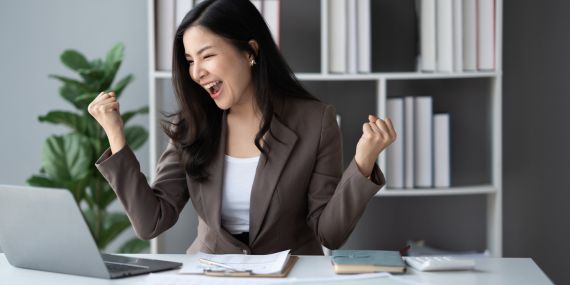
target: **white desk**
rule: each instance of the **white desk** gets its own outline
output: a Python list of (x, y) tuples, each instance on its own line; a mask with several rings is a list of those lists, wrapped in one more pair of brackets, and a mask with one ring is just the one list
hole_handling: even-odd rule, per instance
[[(391, 277), (354, 281), (343, 281), (329, 284), (403, 284), (409, 285), (422, 284), (459, 284), (463, 285), (480, 284), (488, 285), (497, 284), (505, 285), (510, 284), (553, 284), (548, 278), (530, 258), (488, 258), (477, 260), (475, 271), (444, 272), (418, 272), (410, 269), (406, 274)], [(11, 266), (7, 261), (4, 254), (0, 254), (0, 285), (25, 284), (65, 285), (70, 284), (94, 285), (109, 284), (143, 284), (146, 276), (140, 276), (114, 280), (109, 280), (53, 273), (22, 269)], [(298, 279), (335, 276), (331, 266), (329, 257), (319, 256), (302, 256), (289, 275)], [(161, 255), (141, 254), (132, 256), (184, 262), (189, 259), (187, 255), (181, 255), (165, 254)], [(160, 273), (161, 274), (175, 274), (176, 270)]]

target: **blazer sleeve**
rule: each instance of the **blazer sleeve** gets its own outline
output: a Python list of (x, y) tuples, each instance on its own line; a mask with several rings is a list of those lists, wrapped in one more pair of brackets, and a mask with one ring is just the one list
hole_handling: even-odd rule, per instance
[(179, 215), (189, 198), (184, 168), (181, 163), (179, 153), (172, 140), (162, 155), (157, 165), (155, 183), (151, 187), (140, 170), (140, 165), (133, 152), (128, 145), (112, 155), (108, 148), (95, 164), (97, 168), (113, 188), (124, 207), (138, 237), (142, 239), (151, 239), (168, 229), (176, 223)]
[(321, 133), (316, 163), (312, 175), (308, 192), (308, 223), (322, 244), (330, 249), (339, 248), (347, 239), (362, 215), (369, 201), (385, 183), (385, 178), (375, 163), (370, 179), (362, 175), (353, 158), (346, 170), (342, 173), (342, 158), (341, 135), (336, 120), (336, 111), (330, 104), (325, 110), (322, 120)]

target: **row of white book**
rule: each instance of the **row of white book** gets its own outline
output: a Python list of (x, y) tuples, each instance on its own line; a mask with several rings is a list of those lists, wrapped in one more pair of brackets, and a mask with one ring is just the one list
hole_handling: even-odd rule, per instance
[(491, 71), (495, 69), (496, 56), (495, 51), (495, 0), (420, 0), (419, 14), (420, 32), (420, 58), (419, 62), (421, 71), (433, 72)]
[[(176, 29), (184, 17), (192, 8), (203, 0), (155, 0), (156, 14), (156, 48), (157, 52), (156, 57), (156, 70), (171, 70), (172, 64), (172, 46)], [(265, 20), (268, 25), (276, 43), (279, 44), (279, 14), (280, 0), (250, 0), (262, 14)]]
[(451, 180), (450, 153), (450, 117), (449, 113), (433, 114), (433, 99), (429, 96), (408, 96), (400, 98), (387, 98), (387, 116), (391, 119), (399, 137), (386, 151), (386, 167), (385, 171), (387, 182), (387, 188), (391, 189), (416, 188), (441, 188), (450, 187)]

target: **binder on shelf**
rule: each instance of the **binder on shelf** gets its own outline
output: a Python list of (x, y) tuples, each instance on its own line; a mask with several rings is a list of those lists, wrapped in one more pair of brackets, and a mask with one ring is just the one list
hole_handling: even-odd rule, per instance
[(420, 23), (421, 63), (421, 71), (434, 72), (436, 69), (436, 41), (437, 43), (436, 34), (436, 0), (420, 0)]
[(450, 168), (450, 115), (446, 113), (447, 114), (434, 114), (433, 118), (434, 148), (434, 187), (445, 188), (450, 187), (451, 182), (450, 175), (451, 166)]
[(494, 18), (495, 14), (495, 0), (478, 0), (477, 3), (477, 30), (477, 42), (478, 46), (477, 61), (477, 66), (479, 70), (495, 70), (495, 57), (494, 50), (495, 40), (494, 42), (495, 34), (495, 22)]
[(449, 73), (453, 71), (453, 52), (454, 48), (453, 33), (453, 0), (436, 0), (436, 40), (437, 38), (436, 50), (437, 72), (447, 72)]
[(371, 5), (370, 0), (356, 0), (357, 16), (357, 72), (362, 73), (370, 73), (371, 71), (371, 8), (370, 10)]
[(357, 73), (357, 42), (358, 38), (357, 36), (358, 32), (357, 23), (357, 0), (346, 0), (347, 6), (347, 43), (347, 63), (348, 73), (353, 74)]
[(329, 26), (328, 32), (329, 46), (329, 72), (334, 73), (346, 73), (347, 69), (347, 33), (346, 2), (343, 0), (329, 0), (328, 22)]
[(463, 72), (463, 1), (452, 1), (453, 7), (453, 68), (454, 72)]
[(388, 147), (386, 151), (386, 166), (387, 188), (404, 188), (404, 171), (405, 173), (404, 164), (404, 143), (406, 139), (404, 133), (404, 98), (389, 98), (387, 101), (387, 115), (391, 120), (395, 129), (398, 134), (398, 137), (391, 146)]
[(405, 169), (404, 173), (405, 183), (404, 182), (405, 188), (414, 188), (415, 184), (415, 156), (414, 158), (415, 148), (414, 146), (415, 142), (415, 131), (414, 124), (415, 120), (414, 101), (414, 97), (408, 96), (404, 98), (404, 158), (405, 162), (404, 163)]
[(432, 173), (433, 175), (433, 142), (432, 137), (433, 133), (432, 112), (432, 97), (426, 96), (415, 97), (414, 105), (415, 115), (414, 125), (415, 129), (414, 145), (415, 154), (415, 167), (414, 171), (415, 175), (415, 186), (422, 188), (428, 188), (433, 186)]
[(159, 70), (168, 71), (172, 69), (172, 46), (174, 39), (175, 27), (175, 0), (161, 0), (155, 2), (157, 11), (156, 24), (156, 47), (157, 51), (156, 56), (156, 69)]
[(477, 4), (477, 0), (464, 0), (462, 9), (463, 11), (463, 69), (466, 71), (477, 71)]

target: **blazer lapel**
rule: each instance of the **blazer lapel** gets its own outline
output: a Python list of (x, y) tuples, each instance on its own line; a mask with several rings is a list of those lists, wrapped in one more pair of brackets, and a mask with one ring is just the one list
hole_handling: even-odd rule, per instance
[(219, 146), (214, 159), (208, 168), (208, 173), (210, 177), (208, 181), (200, 184), (200, 193), (202, 197), (202, 206), (204, 210), (206, 224), (207, 224), (213, 229), (221, 229), (221, 206), (223, 186), (223, 180), (224, 158), (226, 142), (227, 127), (226, 116), (226, 112), (223, 113), (220, 141)]
[(250, 244), (254, 244), (259, 232), (270, 203), (278, 181), (281, 175), (282, 171), (288, 160), (290, 154), (293, 149), (298, 138), (297, 135), (274, 116), (270, 127), (272, 134), (266, 133), (267, 142), (270, 148), (269, 153), (270, 158), (268, 162), (262, 154), (258, 164), (252, 190), (250, 201)]

